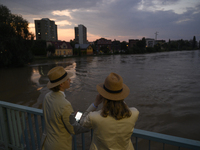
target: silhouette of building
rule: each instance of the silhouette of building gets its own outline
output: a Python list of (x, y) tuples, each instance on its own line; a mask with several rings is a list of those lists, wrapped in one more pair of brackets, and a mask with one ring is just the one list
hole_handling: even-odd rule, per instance
[(80, 44), (87, 44), (87, 28), (83, 25), (79, 24), (81, 25), (78, 25), (78, 27), (74, 27), (75, 33), (75, 41), (79, 43)]
[(108, 40), (104, 38), (101, 38), (97, 40), (97, 50), (100, 50), (102, 46), (103, 47), (107, 47), (110, 51), (111, 50), (112, 42), (111, 40)]
[(78, 43), (79, 41), (79, 32), (78, 27), (74, 27), (75, 34), (75, 38), (74, 41)]
[(47, 18), (43, 18), (40, 20), (34, 20), (35, 24), (35, 30), (36, 36), (36, 40), (41, 40), (52, 41), (56, 41), (58, 40), (57, 35), (57, 26), (54, 21), (52, 21)]
[(129, 49), (135, 46), (136, 46), (137, 42), (139, 42), (139, 39), (129, 39), (129, 46), (128, 44)]
[(117, 40), (114, 39), (114, 41), (112, 41), (112, 48), (113, 52), (119, 52), (119, 51), (121, 48), (121, 42)]
[(147, 38), (145, 39), (146, 41), (146, 47), (154, 47), (155, 43), (155, 39), (151, 38)]

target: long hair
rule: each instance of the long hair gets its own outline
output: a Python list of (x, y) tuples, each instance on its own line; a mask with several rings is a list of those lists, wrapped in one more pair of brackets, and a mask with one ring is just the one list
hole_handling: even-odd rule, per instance
[(131, 116), (131, 112), (127, 105), (125, 104), (123, 100), (117, 101), (109, 100), (104, 98), (103, 109), (102, 107), (101, 115), (104, 117), (108, 117), (106, 116), (110, 115), (117, 120), (124, 119), (122, 118), (127, 118)]

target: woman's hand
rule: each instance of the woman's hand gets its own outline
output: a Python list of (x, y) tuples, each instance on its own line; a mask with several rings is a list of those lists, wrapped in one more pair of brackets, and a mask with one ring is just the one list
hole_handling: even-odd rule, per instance
[(104, 98), (99, 94), (96, 96), (95, 102), (94, 100), (94, 104), (97, 108), (99, 104), (101, 104)]

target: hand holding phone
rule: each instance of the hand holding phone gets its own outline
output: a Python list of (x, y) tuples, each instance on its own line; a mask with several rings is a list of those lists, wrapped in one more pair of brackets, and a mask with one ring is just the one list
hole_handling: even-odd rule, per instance
[(81, 118), (83, 113), (78, 111), (75, 116), (76, 121), (79, 121)]

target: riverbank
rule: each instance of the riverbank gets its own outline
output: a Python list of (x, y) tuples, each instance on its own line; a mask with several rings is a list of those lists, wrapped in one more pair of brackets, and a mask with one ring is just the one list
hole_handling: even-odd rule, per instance
[[(151, 54), (158, 53), (171, 52), (186, 51), (195, 51), (193, 50), (177, 50), (173, 51), (162, 51), (158, 52), (144, 53), (115, 53), (101, 54), (85, 55), (80, 56), (76, 55), (68, 56), (49, 56), (51, 57), (43, 56), (34, 56), (34, 60), (38, 60), (53, 59), (59, 59), (68, 58), (72, 58), (87, 57), (91, 57), (89, 56), (95, 57), (100, 56), (119, 55), (129, 55), (136, 54), (134, 55), (141, 54)], [(200, 50), (200, 49), (196, 49), (196, 50)]]

